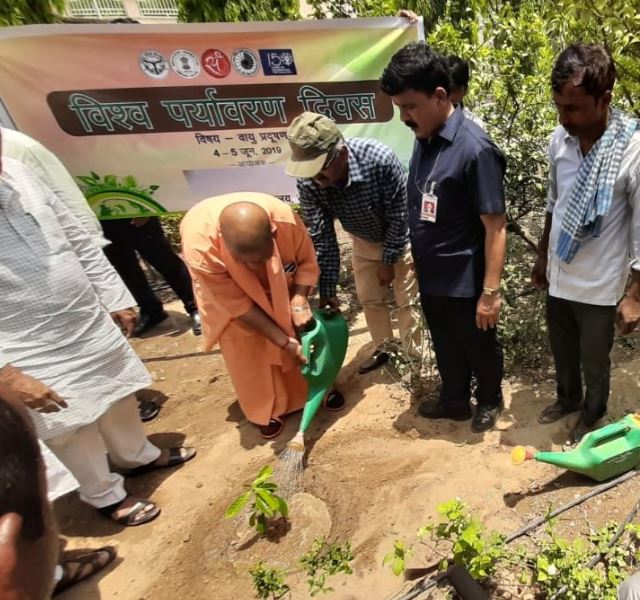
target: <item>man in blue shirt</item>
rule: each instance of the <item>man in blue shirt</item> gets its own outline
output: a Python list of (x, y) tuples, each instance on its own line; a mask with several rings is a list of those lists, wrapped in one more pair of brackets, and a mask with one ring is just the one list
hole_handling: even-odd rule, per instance
[(361, 374), (377, 368), (389, 359), (389, 354), (382, 349), (384, 342), (393, 338), (391, 314), (387, 300), (388, 287), (392, 285), (397, 306), (397, 317), (402, 343), (409, 359), (420, 359), (422, 339), (417, 302), (418, 289), (409, 246), (406, 198), (406, 176), (397, 157), (391, 148), (374, 139), (356, 138), (344, 139), (334, 121), (320, 114), (305, 111), (291, 123), (287, 133), (291, 154), (285, 171), (298, 179), (297, 185), (303, 218), (313, 240), (321, 272), (319, 281), (320, 307), (338, 308), (336, 291), (340, 270), (340, 253), (333, 222), (338, 219), (353, 241), (352, 265), (358, 300), (362, 305), (368, 328), (374, 343), (374, 353), (361, 364), (359, 370)]
[(381, 87), (399, 109), (402, 121), (415, 132), (416, 140), (408, 177), (409, 223), (411, 245), (417, 272), (423, 310), (430, 330), (442, 383), (437, 401), (424, 401), (418, 411), (426, 418), (464, 420), (473, 416), (469, 405), (471, 377), (475, 375), (477, 408), (472, 423), (472, 430), (480, 433), (494, 425), (502, 405), (501, 383), (503, 372), (503, 353), (495, 332), (500, 310), (500, 280), (505, 256), (506, 228), (503, 182), (505, 163), (503, 155), (483, 130), (464, 116), (462, 110), (453, 105), (450, 98), (451, 78), (447, 60), (422, 42), (407, 45), (393, 56), (381, 79)]

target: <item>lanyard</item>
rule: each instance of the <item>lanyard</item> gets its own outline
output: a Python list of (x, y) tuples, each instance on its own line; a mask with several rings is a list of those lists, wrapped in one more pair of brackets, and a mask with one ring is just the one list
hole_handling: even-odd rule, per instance
[[(427, 184), (431, 179), (437, 167), (438, 163), (443, 147), (443, 145), (441, 145), (436, 156), (436, 158), (432, 168), (428, 176), (425, 178), (423, 186), (420, 185), (417, 179), (417, 167), (416, 169), (416, 175), (414, 175), (414, 184), (421, 195), (423, 195), (428, 192), (426, 192)], [(418, 145), (419, 151), (417, 159), (417, 166), (418, 168), (422, 157), (422, 146), (419, 142)], [(436, 181), (431, 181), (429, 193), (433, 194), (435, 190)]]

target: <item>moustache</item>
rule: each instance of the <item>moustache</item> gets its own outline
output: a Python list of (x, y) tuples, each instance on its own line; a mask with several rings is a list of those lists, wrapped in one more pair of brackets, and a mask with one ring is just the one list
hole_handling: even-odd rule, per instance
[(415, 130), (419, 127), (418, 126), (415, 122), (410, 121), (406, 121), (404, 124), (412, 130), (416, 131)]

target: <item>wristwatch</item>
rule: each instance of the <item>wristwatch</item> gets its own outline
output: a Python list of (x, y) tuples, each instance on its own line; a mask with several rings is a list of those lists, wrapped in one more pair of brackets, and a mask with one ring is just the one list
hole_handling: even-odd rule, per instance
[(488, 295), (496, 295), (500, 292), (500, 288), (483, 287), (483, 294)]

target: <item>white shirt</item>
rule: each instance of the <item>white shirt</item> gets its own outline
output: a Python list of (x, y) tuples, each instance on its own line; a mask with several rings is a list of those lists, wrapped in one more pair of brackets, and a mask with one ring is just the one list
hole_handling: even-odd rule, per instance
[(623, 155), (615, 185), (610, 210), (603, 218), (600, 236), (585, 238), (573, 260), (568, 264), (560, 260), (555, 252), (563, 218), (568, 205), (574, 181), (583, 158), (577, 138), (571, 136), (560, 125), (552, 134), (549, 147), (550, 177), (547, 211), (553, 215), (549, 241), (547, 274), (550, 296), (593, 305), (616, 305), (624, 292), (630, 269), (640, 270), (640, 133), (636, 132), (632, 137)]
[(96, 244), (102, 249), (110, 243), (104, 236), (98, 220), (78, 186), (66, 168), (56, 156), (36, 140), (20, 132), (5, 128), (0, 128), (0, 132), (2, 140), (2, 156), (14, 159), (26, 166), (32, 174), (39, 178), (67, 207), (76, 218), (87, 230)]
[(73, 431), (98, 419), (116, 402), (151, 383), (149, 374), (108, 313), (134, 306), (135, 301), (101, 250), (95, 245), (86, 231), (54, 194), (50, 191), (21, 164), (9, 158), (3, 160), (3, 170), (0, 179), (0, 365), (11, 364), (54, 389), (68, 404), (68, 408), (52, 413), (30, 412), (40, 438), (45, 440)]

